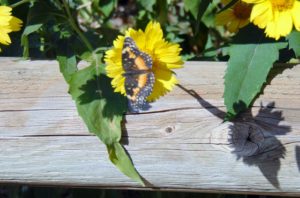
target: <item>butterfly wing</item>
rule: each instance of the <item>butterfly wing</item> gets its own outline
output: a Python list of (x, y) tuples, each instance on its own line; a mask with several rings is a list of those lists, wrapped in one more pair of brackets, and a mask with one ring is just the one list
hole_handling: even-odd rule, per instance
[[(146, 108), (148, 104), (146, 98), (151, 94), (155, 80), (154, 74), (151, 72), (142, 74), (134, 75), (129, 75), (129, 76), (125, 78), (125, 87), (128, 100), (128, 104), (130, 112), (137, 112)], [(141, 81), (145, 81), (144, 85), (140, 88), (138, 85)]]
[(122, 62), (125, 73), (124, 72), (125, 82), (125, 88), (127, 97), (129, 102), (129, 106), (132, 111), (137, 111), (144, 108), (147, 103), (146, 98), (151, 94), (153, 87), (155, 81), (153, 72), (151, 71), (152, 65), (152, 61), (151, 57), (147, 54), (139, 50), (131, 37), (125, 37), (122, 53)]

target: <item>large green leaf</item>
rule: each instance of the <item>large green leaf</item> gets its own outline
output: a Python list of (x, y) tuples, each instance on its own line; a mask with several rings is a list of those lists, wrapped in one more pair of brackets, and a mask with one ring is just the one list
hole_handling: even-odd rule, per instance
[(245, 31), (240, 31), (235, 39), (235, 43), (230, 46), (229, 49), (230, 58), (225, 76), (225, 87), (224, 98), (228, 113), (229, 119), (235, 116), (240, 112), (245, 110), (250, 105), (252, 101), (259, 92), (262, 86), (265, 82), (268, 74), (273, 64), (279, 57), (279, 50), (287, 46), (287, 43), (283, 42), (278, 42), (264, 38), (264, 33), (256, 28), (251, 27), (244, 30)]
[(289, 47), (292, 48), (295, 53), (296, 56), (299, 57), (300, 57), (300, 32), (294, 30), (288, 37)]
[(73, 74), (69, 82), (70, 86), (69, 92), (76, 103), (77, 109), (80, 115), (91, 133), (93, 133), (100, 138), (102, 142), (106, 144), (109, 154), (110, 159), (116, 166), (123, 173), (134, 180), (142, 184), (143, 182), (133, 165), (129, 157), (119, 142), (121, 138), (121, 122), (125, 111), (126, 113), (127, 107), (126, 98), (120, 94), (114, 92), (111, 86), (111, 80), (101, 72), (101, 69), (92, 64), (92, 65), (84, 69), (78, 71)]

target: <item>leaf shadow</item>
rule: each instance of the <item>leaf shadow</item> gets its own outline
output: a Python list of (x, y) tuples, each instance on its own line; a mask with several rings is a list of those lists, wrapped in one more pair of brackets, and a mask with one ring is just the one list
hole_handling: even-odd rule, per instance
[[(92, 79), (87, 81), (86, 83), (79, 88), (82, 93), (78, 98), (80, 105), (85, 105), (93, 103), (103, 99), (103, 106), (99, 106), (99, 112), (96, 113), (102, 114), (103, 118), (113, 120), (115, 116), (123, 116), (123, 119), (120, 124), (121, 130), (122, 131), (120, 143), (124, 145), (129, 145), (129, 142), (127, 130), (125, 126), (126, 120), (125, 113), (127, 109), (127, 98), (119, 93), (114, 92), (114, 90), (111, 85), (111, 79), (103, 74), (98, 75), (94, 75)], [(137, 172), (143, 181), (145, 185), (149, 187), (154, 186), (150, 182)], [(123, 148), (133, 165), (134, 164), (132, 159), (130, 155), (123, 145)]]
[[(79, 97), (79, 103), (82, 105), (86, 104), (91, 103), (97, 100), (105, 100), (105, 105), (101, 108), (103, 108), (103, 116), (108, 118), (112, 120), (115, 115), (122, 115), (125, 113), (126, 109), (126, 101), (127, 101), (126, 97), (122, 95), (119, 93), (114, 92), (114, 91), (111, 85), (111, 79), (105, 75), (103, 74), (99, 74), (101, 75), (94, 75), (92, 79), (87, 81), (86, 84), (82, 85), (79, 89), (83, 92), (82, 93)], [(120, 109), (122, 110), (124, 111), (120, 111)]]
[[(281, 164), (280, 160), (285, 158), (286, 150), (284, 146), (276, 137), (276, 135), (284, 135), (291, 131), (291, 127), (289, 126), (280, 124), (284, 119), (281, 111), (274, 110), (275, 105), (274, 101), (265, 106), (261, 106), (256, 116), (254, 116), (249, 110), (241, 114), (234, 120), (230, 121), (229, 132), (229, 136), (228, 140), (232, 149), (232, 154), (236, 155), (237, 160), (242, 160), (247, 166), (257, 166), (264, 176), (274, 187), (279, 189), (280, 185), (278, 179), (278, 174)], [(215, 116), (223, 120), (226, 118), (226, 113), (210, 103), (197, 94), (197, 92), (186, 88), (181, 85), (177, 85), (179, 87), (197, 100), (199, 104)], [(234, 105), (235, 108), (240, 108), (246, 105), (241, 101)]]

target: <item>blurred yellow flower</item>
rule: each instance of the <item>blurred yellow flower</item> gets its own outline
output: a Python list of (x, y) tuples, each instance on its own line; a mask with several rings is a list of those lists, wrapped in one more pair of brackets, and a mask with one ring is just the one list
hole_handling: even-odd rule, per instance
[[(236, 33), (239, 29), (247, 25), (249, 22), (250, 15), (252, 6), (241, 1), (238, 1), (231, 7), (225, 10), (218, 14), (217, 15), (215, 21), (217, 26), (218, 25), (224, 25), (227, 27), (228, 31), (232, 33)], [(225, 5), (227, 5), (232, 0), (222, 0), (221, 2)]]
[[(0, 43), (6, 45), (7, 45), (11, 44), (11, 40), (8, 34), (14, 31), (18, 31), (20, 30), (22, 25), (22, 21), (19, 19), (11, 15), (12, 8), (5, 6), (0, 6)], [(1, 48), (0, 50), (1, 52)]]
[(300, 30), (300, 2), (296, 0), (242, 0), (247, 3), (254, 4), (251, 14), (250, 21), (252, 22), (260, 28), (265, 30), (266, 35), (277, 40), (282, 36), (287, 36), (292, 30), (294, 25), (299, 32)]
[(114, 47), (106, 52), (105, 59), (107, 75), (111, 78), (113, 78), (112, 82), (115, 92), (119, 92), (126, 96), (125, 85), (124, 87), (125, 81), (124, 73), (125, 73), (122, 63), (122, 53), (125, 37), (131, 37), (141, 52), (148, 54), (152, 60), (152, 71), (154, 75), (155, 80), (152, 92), (147, 98), (147, 101), (153, 101), (157, 99), (165, 94), (171, 90), (178, 82), (174, 74), (170, 69), (175, 69), (183, 67), (183, 62), (180, 53), (181, 49), (178, 44), (171, 43), (166, 41), (163, 37), (163, 32), (159, 23), (150, 21), (144, 31), (140, 30), (135, 30), (131, 28), (126, 31), (124, 36), (118, 36), (114, 43), (113, 42)]

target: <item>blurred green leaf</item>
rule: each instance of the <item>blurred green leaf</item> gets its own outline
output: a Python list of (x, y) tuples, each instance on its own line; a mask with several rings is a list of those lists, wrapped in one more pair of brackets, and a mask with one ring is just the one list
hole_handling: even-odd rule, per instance
[(294, 49), (293, 50), (295, 53), (296, 57), (300, 58), (300, 32), (294, 30), (288, 37), (288, 40), (290, 49)]
[(28, 36), (33, 33), (37, 31), (41, 28), (43, 24), (42, 23), (38, 23), (40, 24), (27, 25), (24, 30), (21, 38), (21, 45), (22, 45), (24, 49), (23, 50), (23, 57), (27, 58), (28, 56), (29, 58), (29, 43)]
[(159, 0), (156, 5), (156, 11), (157, 15), (156, 19), (159, 23), (164, 24), (167, 22), (168, 18), (168, 4), (167, 0)]
[(90, 132), (96, 135), (102, 142), (106, 144), (109, 154), (110, 159), (117, 167), (120, 170), (126, 175), (135, 181), (144, 184), (134, 167), (130, 159), (119, 142), (121, 138), (121, 123), (123, 116), (127, 109), (126, 98), (119, 93), (115, 93), (111, 85), (111, 79), (101, 73), (102, 69), (95, 65), (96, 63), (92, 64), (92, 65), (73, 74), (71, 79), (69, 92), (72, 96), (73, 100), (75, 100), (78, 112), (87, 126)]
[(117, 1), (115, 0), (96, 0), (99, 1), (99, 8), (105, 16), (106, 17), (108, 17), (112, 12), (115, 8), (117, 4)]
[(208, 27), (215, 28), (215, 18), (218, 8), (218, 1), (213, 1), (208, 4), (204, 5), (202, 9), (206, 8), (204, 9), (206, 10), (202, 10), (204, 11), (202, 15), (201, 12), (199, 12), (200, 14), (197, 19), (197, 23), (200, 23), (198, 22), (201, 18), (201, 21)]
[(201, 21), (203, 16), (211, 2), (211, 0), (201, 0), (201, 1), (198, 8), (197, 18), (195, 19), (197, 19), (196, 24), (196, 29), (195, 33), (196, 35), (199, 34)]
[(199, 9), (200, 4), (202, 0), (185, 0), (183, 1), (184, 3), (184, 7), (186, 11), (190, 11), (194, 18), (197, 19), (197, 17)]
[[(58, 27), (61, 23), (65, 24), (66, 23), (66, 19), (64, 15), (61, 10), (60, 10), (53, 4), (47, 1), (38, 1), (34, 3), (34, 4), (29, 10), (27, 18), (27, 23), (22, 35), (21, 42), (22, 46), (24, 47), (23, 54), (24, 58), (29, 56), (29, 36), (34, 33), (39, 31), (42, 27), (46, 27), (47, 23), (51, 22), (53, 27)], [(57, 31), (57, 32), (66, 34), (65, 33), (65, 31), (60, 30), (62, 31)], [(35, 45), (35, 43), (30, 43), (30, 45)], [(49, 34), (50, 32), (48, 29), (47, 33)]]
[(211, 2), (211, 0), (184, 0), (184, 6), (186, 11), (190, 11), (196, 21), (195, 26), (195, 35), (197, 35), (199, 34), (201, 30), (200, 31), (200, 26), (202, 19), (203, 16), (209, 6)]
[(148, 11), (153, 12), (153, 6), (155, 5), (156, 1), (157, 0), (138, 0), (138, 1), (142, 7), (146, 9)]
[(0, 0), (0, 5), (8, 5), (8, 1), (6, 0)]
[[(287, 43), (283, 42), (276, 42), (272, 40), (265, 39), (264, 34), (261, 30), (249, 28), (239, 32), (235, 39), (235, 43), (229, 47), (229, 53), (230, 57), (225, 75), (225, 86), (224, 97), (226, 108), (227, 106), (228, 119), (232, 118), (240, 112), (245, 111), (258, 93), (259, 93), (262, 86), (265, 82), (268, 74), (274, 63), (279, 57), (279, 50), (287, 46)], [(266, 57), (266, 52), (268, 53)]]
[(237, 0), (232, 0), (222, 8), (219, 12), (219, 13), (224, 11), (231, 7), (236, 3), (239, 1)]

